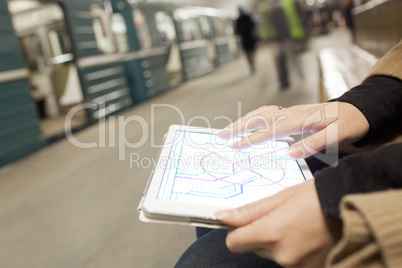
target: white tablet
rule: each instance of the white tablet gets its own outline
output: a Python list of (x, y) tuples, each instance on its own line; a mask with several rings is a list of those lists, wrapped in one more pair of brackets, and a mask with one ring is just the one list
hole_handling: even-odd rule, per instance
[(233, 149), (229, 146), (241, 137), (231, 140), (220, 139), (217, 135), (222, 130), (173, 125), (168, 132), (156, 166), (153, 172), (139, 207), (141, 220), (148, 222), (158, 222), (186, 224), (216, 228), (225, 227), (214, 216), (217, 211), (239, 207), (272, 195), (286, 188), (303, 182), (313, 177), (304, 160), (295, 160), (288, 157), (286, 153), (288, 147), (292, 144), (293, 140), (289, 138), (268, 142), (239, 151)]

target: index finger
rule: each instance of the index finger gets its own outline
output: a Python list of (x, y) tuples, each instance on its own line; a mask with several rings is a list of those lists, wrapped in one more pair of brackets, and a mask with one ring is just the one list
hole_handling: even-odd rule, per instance
[[(269, 126), (258, 130), (231, 145), (232, 148), (240, 150), (249, 147), (260, 144), (268, 140), (276, 140), (281, 138), (286, 137), (292, 134), (299, 134), (299, 125), (296, 118), (290, 118), (286, 115), (282, 115), (278, 117), (276, 116), (272, 116), (270, 122)], [(284, 122), (280, 125), (279, 123), (286, 120), (294, 122), (292, 123), (288, 123)]]
[(263, 106), (247, 114), (233, 123), (226, 127), (225, 130), (218, 134), (219, 138), (228, 139), (245, 134), (251, 130), (256, 129), (262, 128), (266, 126), (270, 123), (270, 118), (263, 114), (268, 111), (272, 113), (276, 112), (280, 110), (278, 106)]

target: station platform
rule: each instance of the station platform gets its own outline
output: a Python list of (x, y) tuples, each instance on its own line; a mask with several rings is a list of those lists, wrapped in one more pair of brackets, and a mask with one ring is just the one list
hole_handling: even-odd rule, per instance
[[(291, 87), (286, 90), (280, 90), (274, 60), (273, 44), (262, 45), (257, 52), (257, 72), (253, 76), (249, 72), (245, 57), (240, 58), (201, 78), (188, 82), (169, 92), (114, 116), (114, 120), (100, 123), (75, 134), (75, 138), (82, 143), (98, 143), (94, 148), (79, 148), (66, 139), (20, 161), (0, 170), (0, 267), (45, 267), (70, 268), (151, 267), (172, 267), (185, 249), (195, 240), (195, 228), (181, 226), (143, 223), (138, 220), (137, 207), (159, 151), (154, 145), (160, 144), (170, 125), (184, 123), (206, 127), (208, 122), (215, 128), (222, 128), (239, 117), (263, 105), (279, 105), (286, 107), (298, 104), (319, 102), (319, 78), (317, 52), (324, 47), (351, 43), (347, 30), (338, 30), (328, 35), (312, 38), (309, 50), (300, 55), (301, 75), (291, 67)], [(129, 143), (145, 142), (138, 148), (118, 148), (123, 134)], [(120, 121), (131, 117), (136, 119), (121, 129)]]

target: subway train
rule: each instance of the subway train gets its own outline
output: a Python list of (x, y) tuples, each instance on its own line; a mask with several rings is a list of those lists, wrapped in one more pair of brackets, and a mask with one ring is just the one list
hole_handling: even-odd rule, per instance
[(0, 0), (0, 32), (1, 36), (0, 59), (0, 167), (38, 150), (65, 135), (64, 125), (67, 117), (69, 129), (79, 130), (102, 118), (147, 100), (160, 93), (168, 91), (181, 83), (207, 74), (241, 54), (240, 44), (235, 35), (234, 18), (220, 10), (163, 3), (152, 3), (129, 0), (100, 1), (96, 0), (64, 0), (52, 1)]

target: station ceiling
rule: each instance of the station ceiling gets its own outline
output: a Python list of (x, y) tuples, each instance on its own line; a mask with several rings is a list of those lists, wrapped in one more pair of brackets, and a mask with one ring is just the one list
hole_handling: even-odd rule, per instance
[(177, 3), (191, 5), (196, 6), (209, 7), (221, 9), (226, 10), (232, 13), (237, 14), (237, 10), (239, 6), (241, 6), (246, 10), (250, 11), (253, 10), (253, 7), (255, 3), (255, 0), (158, 0), (158, 2), (162, 2)]
[[(142, 0), (145, 1), (149, 1), (166, 2), (173, 3), (186, 4), (196, 6), (209, 7), (221, 9), (226, 10), (230, 12), (234, 15), (238, 15), (238, 7), (241, 6), (247, 11), (252, 12), (256, 10), (256, 5), (259, 0)], [(317, 5), (319, 6), (331, 4), (336, 4), (342, 6), (346, 6), (354, 0), (297, 0), (304, 2), (308, 4), (308, 2), (313, 3), (310, 5)]]

